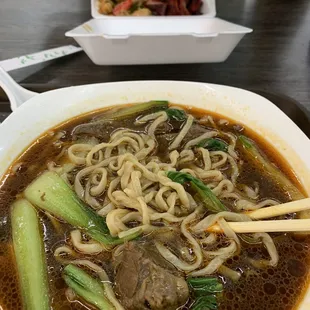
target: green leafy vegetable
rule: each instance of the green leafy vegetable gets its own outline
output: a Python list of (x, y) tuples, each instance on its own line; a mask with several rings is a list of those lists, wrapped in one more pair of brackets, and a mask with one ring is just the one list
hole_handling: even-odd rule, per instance
[(48, 288), (47, 270), (45, 254), (43, 242), (43, 237), (36, 211), (32, 205), (25, 199), (20, 199), (13, 203), (11, 210), (11, 219), (13, 243), (14, 250), (23, 300), (24, 309), (31, 310), (46, 310), (50, 309), (49, 295)]
[(187, 119), (187, 115), (185, 111), (178, 109), (177, 109), (170, 108), (166, 110), (166, 112), (169, 118), (172, 119), (179, 121), (185, 120)]
[(212, 212), (217, 213), (222, 211), (226, 211), (228, 210), (221, 202), (211, 190), (202, 182), (198, 180), (196, 181), (191, 181), (190, 183), (192, 188), (197, 192), (200, 197), (201, 200), (206, 207)]
[(254, 148), (254, 144), (250, 141), (250, 139), (243, 135), (240, 135), (239, 138), (240, 141), (245, 148), (248, 149)]
[(207, 149), (211, 151), (222, 151), (227, 152), (228, 148), (227, 144), (224, 142), (218, 139), (213, 138), (209, 138), (203, 140), (197, 144), (198, 147), (202, 147)]
[(199, 296), (204, 295), (208, 294), (207, 293), (211, 294), (218, 293), (222, 292), (223, 288), (222, 284), (218, 279), (214, 277), (210, 277), (204, 278), (196, 277), (198, 278), (188, 278), (187, 281), (190, 287), (195, 291), (195, 295)]
[(195, 301), (191, 307), (191, 310), (209, 310), (218, 309), (217, 304), (217, 299), (215, 296), (211, 295), (207, 296), (201, 296), (196, 298)]
[(187, 280), (188, 284), (192, 291), (195, 298), (195, 301), (191, 308), (193, 310), (206, 310), (217, 309), (217, 295), (223, 291), (223, 286), (221, 282), (217, 278), (213, 277), (207, 278), (188, 278)]
[(63, 277), (66, 283), (75, 293), (86, 301), (95, 306), (100, 310), (109, 310), (114, 308), (105, 297), (105, 293), (103, 285), (97, 280), (93, 278), (87, 273), (80, 268), (74, 265), (70, 264), (64, 268)]
[(154, 111), (155, 112), (168, 109), (168, 101), (160, 100), (155, 100), (153, 101), (146, 102), (144, 103), (131, 105), (120, 109), (116, 111), (108, 111), (104, 114), (101, 116), (103, 117), (98, 120), (107, 119), (111, 119), (115, 120), (117, 119), (119, 120), (141, 112), (145, 112), (145, 111), (153, 109)]
[(239, 140), (243, 147), (245, 153), (259, 168), (262, 173), (267, 174), (270, 178), (276, 181), (283, 190), (288, 192), (292, 199), (293, 200), (297, 200), (305, 198), (295, 185), (282, 173), (280, 169), (263, 157), (259, 150), (251, 140), (244, 135), (240, 135)]
[(131, 7), (130, 7), (128, 11), (130, 12), (128, 13), (132, 13), (141, 8), (141, 4), (140, 2), (136, 2), (134, 3), (133, 3)]
[[(263, 156), (252, 140), (247, 137), (241, 134), (238, 138), (241, 143), (243, 147), (244, 152), (253, 163), (257, 166), (261, 173), (265, 175), (276, 182), (282, 189), (282, 190), (286, 191), (292, 200), (299, 200), (305, 198), (303, 194), (299, 190), (284, 174), (281, 170)], [(310, 211), (308, 210), (297, 213), (299, 218), (303, 218), (310, 219)]]
[(184, 183), (192, 181), (194, 179), (196, 179), (193, 176), (187, 173), (180, 172), (174, 171), (169, 171), (168, 170), (167, 175), (173, 182), (175, 182), (179, 183), (183, 185)]
[(204, 206), (212, 212), (217, 213), (223, 211), (227, 211), (227, 209), (215, 195), (211, 190), (209, 187), (208, 187), (200, 180), (187, 173), (178, 172), (174, 171), (169, 171), (168, 170), (167, 175), (172, 181), (179, 183), (183, 185), (184, 183), (189, 182), (191, 186), (197, 193)]
[(105, 218), (99, 216), (96, 212), (84, 205), (84, 203), (79, 199), (75, 193), (59, 175), (54, 172), (47, 171), (45, 172), (32, 182), (26, 189), (24, 193), (26, 198), (32, 203), (39, 208), (50, 213), (55, 216), (62, 219), (73, 226), (78, 227), (86, 231), (86, 233), (98, 242), (108, 245), (114, 245), (123, 243), (124, 241), (136, 238), (141, 233), (139, 232), (122, 239), (116, 237), (112, 237), (106, 224)]

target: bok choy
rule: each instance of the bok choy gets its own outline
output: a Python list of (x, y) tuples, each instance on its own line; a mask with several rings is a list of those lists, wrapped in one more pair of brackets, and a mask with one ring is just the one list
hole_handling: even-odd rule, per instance
[(50, 308), (48, 287), (47, 270), (43, 238), (36, 211), (32, 205), (25, 199), (20, 199), (13, 203), (11, 210), (11, 219), (13, 243), (14, 250), (20, 283), (21, 290), (23, 299), (24, 309), (29, 310), (49, 310)]
[[(284, 174), (280, 169), (263, 157), (259, 150), (256, 146), (250, 139), (243, 135), (239, 135), (239, 140), (243, 147), (245, 153), (261, 171), (261, 172), (265, 174), (272, 179), (289, 195), (292, 200), (299, 200), (304, 198), (304, 196), (299, 190)], [(297, 213), (299, 218), (310, 218), (310, 211), (308, 210)]]
[(208, 186), (207, 186), (200, 180), (187, 173), (173, 171), (169, 171), (168, 170), (167, 175), (172, 181), (182, 184), (189, 182), (190, 186), (191, 184), (192, 189), (196, 191), (200, 199), (204, 205), (207, 209), (214, 213), (217, 213), (223, 211), (227, 211), (227, 209), (216, 196)]
[(220, 151), (227, 152), (228, 148), (227, 144), (225, 142), (215, 138), (210, 138), (200, 141), (197, 145), (198, 147), (202, 147), (207, 149), (210, 151)]
[(200, 296), (196, 298), (194, 303), (190, 309), (193, 310), (209, 310), (218, 309), (217, 305), (217, 301), (216, 297), (212, 295), (207, 295), (209, 296)]
[(115, 308), (109, 302), (106, 298), (104, 288), (100, 281), (93, 278), (87, 273), (83, 270), (75, 265), (69, 264), (64, 268), (63, 273), (63, 277), (67, 285), (79, 296), (89, 303), (95, 306), (100, 310), (112, 310)]
[(115, 111), (107, 111), (107, 112), (103, 114), (101, 119), (115, 119), (113, 120), (119, 119), (117, 120), (123, 119), (142, 112), (153, 109), (154, 111), (155, 112), (168, 109), (168, 101), (160, 100), (155, 100), (147, 102), (138, 104), (136, 104), (132, 105), (121, 108), (119, 110)]
[(186, 120), (187, 116), (186, 112), (180, 109), (179, 109), (170, 108), (166, 110), (166, 113), (169, 118), (169, 119), (173, 119), (179, 121)]
[(84, 205), (84, 203), (79, 199), (75, 193), (61, 177), (54, 172), (47, 171), (42, 174), (27, 187), (24, 193), (26, 198), (37, 207), (65, 221), (73, 226), (81, 228), (90, 236), (95, 240), (106, 245), (114, 245), (123, 243), (126, 240), (130, 240), (136, 238), (141, 232), (137, 232), (125, 238), (112, 237), (106, 224), (105, 218), (99, 216), (96, 212)]
[(292, 199), (293, 200), (297, 200), (305, 198), (295, 185), (283, 174), (279, 168), (263, 157), (259, 150), (256, 146), (250, 139), (243, 135), (239, 135), (239, 140), (243, 147), (245, 153), (253, 162), (255, 164), (259, 167), (262, 172), (266, 174), (272, 179), (276, 181), (279, 186), (284, 190), (288, 192)]
[(205, 310), (218, 309), (217, 304), (217, 300), (218, 294), (223, 291), (223, 286), (221, 282), (217, 278), (213, 277), (206, 278), (188, 278), (187, 281), (190, 288), (195, 298), (194, 302), (190, 309), (195, 310)]

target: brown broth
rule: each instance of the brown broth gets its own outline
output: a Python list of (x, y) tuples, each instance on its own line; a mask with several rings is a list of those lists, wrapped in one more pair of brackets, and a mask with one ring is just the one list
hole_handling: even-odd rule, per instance
[[(273, 235), (280, 259), (277, 267), (258, 270), (250, 266), (245, 257), (260, 258), (269, 258), (263, 246), (248, 246), (243, 243), (240, 255), (228, 260), (227, 266), (242, 271), (243, 275), (237, 283), (223, 277), (225, 284), (224, 294), (220, 301), (219, 310), (253, 309), (284, 310), (295, 309), (302, 297), (309, 283), (310, 249), (310, 237), (299, 238), (291, 234)], [(61, 149), (52, 143), (54, 135), (61, 131), (66, 133), (62, 140), (70, 140), (72, 130), (79, 124), (88, 122), (100, 115), (103, 111), (100, 110), (68, 121), (45, 133), (30, 146), (15, 162), (10, 168), (3, 179), (0, 188), (0, 309), (7, 310), (17, 310), (22, 308), (13, 250), (12, 248), (9, 211), (11, 204), (16, 198), (35, 177), (46, 169), (47, 161), (53, 159), (60, 153)], [(65, 296), (66, 285), (61, 277), (62, 265), (54, 259), (53, 252), (57, 246), (66, 242), (71, 226), (61, 222), (59, 233), (55, 230), (50, 220), (43, 213), (39, 212), (41, 221), (45, 228), (44, 238), (48, 263), (48, 269), (52, 306), (53, 310), (87, 309), (78, 302), (70, 303)], [(236, 124), (229, 119), (229, 124), (218, 126), (221, 130), (245, 134), (255, 141), (262, 151), (303, 191), (292, 169), (273, 147), (251, 130)], [(241, 174), (237, 181), (251, 186), (255, 180), (260, 184), (260, 192), (264, 198), (272, 198), (284, 202), (289, 200), (288, 196), (275, 184), (266, 178), (245, 158)], [(108, 269), (109, 253), (92, 259), (95, 263), (102, 264)], [(128, 119), (118, 123), (114, 123), (114, 127), (132, 127), (132, 119)], [(197, 117), (205, 116), (206, 111), (192, 108), (189, 112)], [(224, 117), (209, 113), (216, 122)], [(240, 145), (236, 145), (237, 152), (242, 152)], [(213, 127), (209, 123), (206, 127)], [(163, 158), (166, 154), (160, 154)]]

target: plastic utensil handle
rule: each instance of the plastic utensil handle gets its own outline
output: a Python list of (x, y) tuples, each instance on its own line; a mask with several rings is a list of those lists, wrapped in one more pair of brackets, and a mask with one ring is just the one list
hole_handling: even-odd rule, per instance
[(71, 45), (66, 45), (68, 46), (63, 46), (35, 53), (14, 58), (0, 61), (0, 65), (6, 72), (13, 70), (25, 67), (43, 62), (48, 61), (69, 55), (78, 52), (82, 51), (82, 48)]
[(11, 76), (0, 67), (0, 85), (3, 89), (7, 95), (10, 101), (12, 111), (13, 111), (26, 101), (33, 97), (33, 96), (37, 95), (37, 93), (27, 90), (14, 81)]

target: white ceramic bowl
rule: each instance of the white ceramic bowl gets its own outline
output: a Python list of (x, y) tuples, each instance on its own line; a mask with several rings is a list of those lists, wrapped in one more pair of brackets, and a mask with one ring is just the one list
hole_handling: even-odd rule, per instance
[[(168, 100), (174, 103), (198, 107), (221, 114), (237, 121), (253, 129), (274, 145), (290, 164), (309, 195), (310, 191), (310, 141), (305, 135), (288, 117), (269, 101), (259, 95), (240, 89), (224, 86), (198, 83), (165, 81), (138, 81), (136, 82), (126, 82), (99, 84), (73, 87), (47, 92), (36, 96), (25, 103), (7, 118), (0, 126), (0, 177), (4, 174), (17, 156), (24, 150), (39, 136), (48, 129), (82, 113), (109, 106), (127, 103), (147, 101), (153, 99)], [(310, 309), (310, 288), (297, 309), (302, 310)]]

